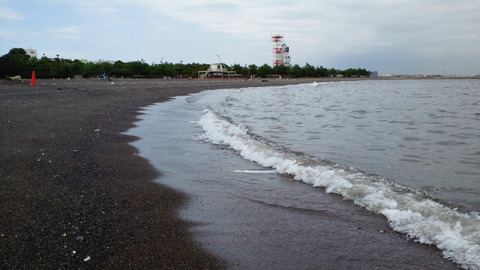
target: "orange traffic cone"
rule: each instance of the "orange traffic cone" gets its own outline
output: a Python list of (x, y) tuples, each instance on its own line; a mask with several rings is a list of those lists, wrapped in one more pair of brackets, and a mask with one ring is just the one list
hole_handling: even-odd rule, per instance
[(36, 78), (35, 71), (32, 71), (32, 76), (31, 80), (30, 85), (36, 85)]

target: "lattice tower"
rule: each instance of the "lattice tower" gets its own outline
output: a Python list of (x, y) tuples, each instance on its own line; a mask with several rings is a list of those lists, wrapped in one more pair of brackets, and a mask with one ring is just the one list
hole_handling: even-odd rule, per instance
[(279, 66), (283, 65), (288, 66), (290, 65), (290, 61), (289, 48), (284, 42), (284, 37), (281, 35), (274, 35), (272, 36), (273, 48), (273, 66)]

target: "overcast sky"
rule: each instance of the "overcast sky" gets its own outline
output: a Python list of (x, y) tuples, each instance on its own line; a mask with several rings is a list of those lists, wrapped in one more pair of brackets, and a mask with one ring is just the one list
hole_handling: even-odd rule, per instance
[(217, 54), (225, 64), (257, 65), (272, 64), (273, 59), (271, 35), (281, 33), (290, 49), (291, 63), (303, 66), (307, 63), (312, 65), (338, 69), (357, 68), (376, 70), (382, 75), (395, 74), (432, 74), (475, 75), (480, 74), (480, 0), (329, 0), (244, 0), (238, 1), (216, 0), (102, 0), (0, 0), (0, 55), (6, 54), (12, 48), (37, 49), (39, 56), (55, 57), (59, 53), (61, 58), (73, 59), (133, 61), (143, 59), (148, 63), (170, 62), (175, 63), (208, 63), (217, 62)]

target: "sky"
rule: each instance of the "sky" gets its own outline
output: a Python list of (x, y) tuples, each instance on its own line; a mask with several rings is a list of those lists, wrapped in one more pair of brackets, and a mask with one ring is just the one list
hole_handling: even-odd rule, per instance
[(143, 60), (149, 63), (212, 63), (220, 61), (230, 65), (273, 64), (273, 50), (272, 35), (283, 34), (285, 43), (290, 47), (291, 64), (320, 66), (337, 69), (364, 68), (385, 75), (401, 74), (448, 75), (470, 76), (480, 74), (480, 0), (371, 0), (367, 1), (349, 0), (246, 0), (238, 1), (216, 0), (102, 0), (0, 0), (0, 55), (7, 54), (11, 48), (36, 49), (39, 56), (55, 57), (58, 53), (61, 58), (112, 61), (120, 60), (125, 62)]

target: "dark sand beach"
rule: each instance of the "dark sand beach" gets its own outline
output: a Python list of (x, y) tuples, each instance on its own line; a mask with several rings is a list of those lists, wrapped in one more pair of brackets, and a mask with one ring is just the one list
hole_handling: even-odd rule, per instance
[[(135, 124), (140, 108), (154, 103), (166, 101), (175, 96), (186, 95), (204, 90), (304, 83), (314, 80), (272, 80), (265, 82), (258, 80), (197, 80), (117, 79), (113, 85), (106, 81), (90, 79), (72, 80), (37, 80), (38, 85), (18, 84), (8, 81), (0, 81), (0, 180), (0, 269), (223, 269), (229, 267), (229, 263), (211, 254), (195, 240), (194, 224), (179, 218), (179, 211), (188, 201), (189, 195), (154, 182), (163, 174), (151, 166), (149, 162), (137, 154), (138, 150), (130, 145), (137, 138), (122, 134)], [(329, 225), (318, 231), (318, 247), (323, 251), (302, 264), (305, 269), (321, 265), (323, 269), (335, 269), (341, 265), (357, 269), (381, 268), (390, 257), (400, 269), (456, 269), (455, 265), (440, 258), (439, 252), (435, 247), (421, 246), (393, 233), (384, 238), (375, 229), (380, 226), (387, 227), (385, 221), (379, 217), (377, 226), (364, 231), (361, 242), (345, 239), (344, 231), (338, 232)], [(387, 250), (366, 258), (383, 258), (386, 251), (389, 255), (377, 264), (363, 265), (351, 258), (363, 256), (371, 250), (383, 250), (384, 244)], [(333, 239), (327, 240), (321, 230), (331, 231)], [(240, 242), (233, 245), (231, 253), (239, 249)], [(312, 238), (307, 231), (301, 237)], [(411, 257), (417, 250), (419, 255)], [(336, 243), (334, 248), (328, 243)], [(263, 243), (270, 246), (276, 243)], [(278, 247), (289, 243), (280, 243)]]
[(204, 250), (193, 240), (188, 223), (177, 218), (177, 211), (189, 196), (151, 181), (161, 175), (144, 159), (136, 155), (136, 149), (128, 144), (136, 138), (120, 134), (132, 127), (137, 118), (139, 108), (157, 102), (165, 101), (174, 96), (184, 95), (210, 89), (293, 84), (308, 82), (297, 80), (272, 80), (268, 82), (240, 80), (189, 80), (129, 79), (115, 80), (115, 85), (105, 81), (90, 79), (72, 80), (37, 80), (37, 85), (19, 84), (8, 81), (0, 81), (0, 131), (1, 137), (0, 154), (0, 269), (211, 269), (224, 268), (225, 264)]

